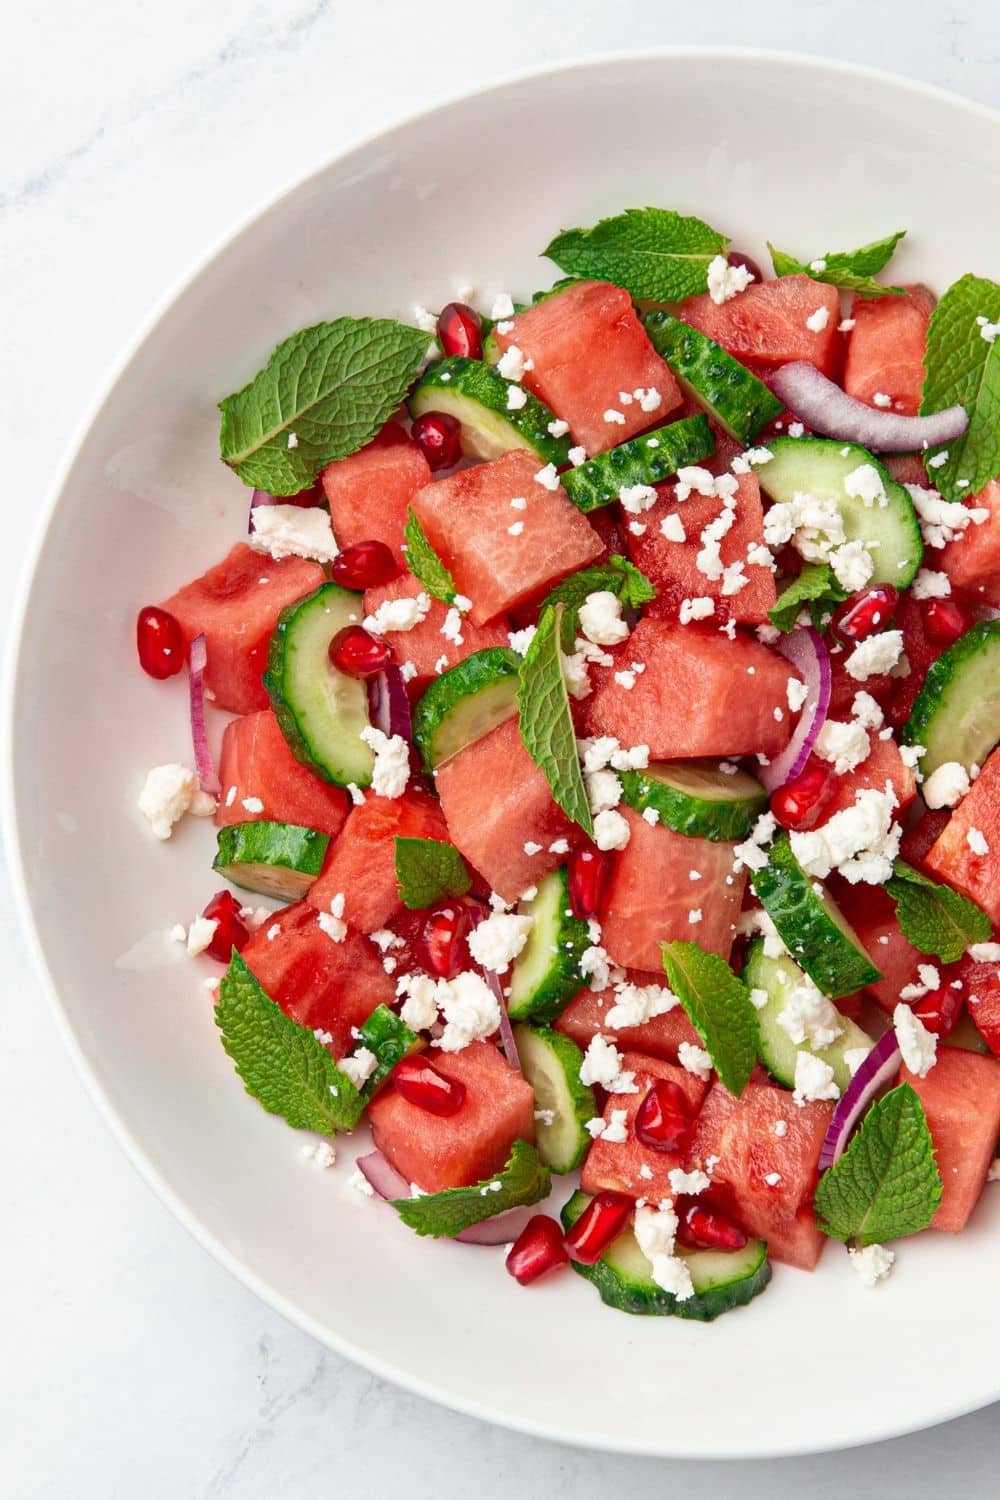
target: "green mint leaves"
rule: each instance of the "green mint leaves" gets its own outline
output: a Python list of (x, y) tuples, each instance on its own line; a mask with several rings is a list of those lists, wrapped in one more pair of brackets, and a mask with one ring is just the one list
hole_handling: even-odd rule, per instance
[(799, 575), (788, 583), (779, 594), (776, 604), (767, 614), (772, 625), (786, 633), (794, 629), (803, 607), (808, 607), (815, 621), (827, 606), (835, 605), (846, 597), (845, 591), (841, 589), (826, 563), (805, 563)]
[(976, 904), (948, 886), (937, 884), (901, 860), (897, 860), (885, 889), (897, 904), (896, 913), (900, 928), (909, 941), (923, 953), (934, 955), (946, 963), (957, 962), (969, 944), (988, 941), (991, 934), (990, 919)]
[[(1000, 323), (1000, 283), (966, 274), (946, 291), (931, 316), (926, 349), (926, 371), (920, 412), (927, 415), (960, 403), (969, 415), (969, 425), (963, 437), (946, 444), (947, 460), (943, 465), (927, 469), (930, 484), (949, 500), (967, 500), (1000, 472), (1000, 339), (992, 340), (982, 335), (987, 331), (980, 319), (989, 324)], [(943, 450), (937, 449), (925, 455), (925, 462)]]
[(301, 330), (279, 345), (264, 368), (247, 387), (221, 401), (220, 453), (244, 483), (278, 495), (293, 495), (310, 486), (327, 463), (355, 452), (375, 436), (406, 394), (428, 349), (428, 334), (390, 320), (346, 317)]
[(475, 1224), (515, 1207), (534, 1204), (547, 1196), (551, 1187), (550, 1174), (534, 1146), (522, 1140), (514, 1141), (510, 1158), (500, 1174), (473, 1186), (449, 1189), (408, 1199), (393, 1200), (393, 1205), (405, 1223), (418, 1234), (436, 1237), (453, 1237)]
[(707, 266), (716, 255), (726, 253), (728, 240), (701, 220), (664, 209), (646, 207), (604, 219), (589, 229), (569, 229), (556, 236), (543, 253), (563, 270), (577, 277), (591, 277), (609, 281), (626, 289), (634, 298), (667, 302), (677, 301), (707, 290)]
[(718, 955), (707, 952), (694, 942), (673, 941), (661, 943), (663, 966), (670, 986), (702, 1040), (723, 1085), (733, 1096), (739, 1096), (748, 1082), (758, 1056), (758, 1024), (747, 986), (733, 974), (728, 964)]
[(400, 897), (407, 908), (425, 910), (444, 897), (464, 895), (471, 887), (471, 877), (459, 851), (449, 843), (432, 839), (397, 836), (395, 840), (395, 870)]
[(564, 604), (559, 603), (543, 611), (539, 625), (521, 666), (518, 693), (521, 738), (531, 757), (545, 775), (555, 800), (570, 819), (578, 824), (588, 836), (593, 837), (593, 822), (579, 761), (574, 728), (563, 671), (561, 650)]
[(905, 295), (904, 288), (884, 285), (873, 279), (885, 267), (906, 231), (900, 231), (852, 251), (842, 252), (831, 252), (811, 263), (804, 263), (778, 250), (768, 242), (768, 246), (776, 275), (805, 274), (817, 281), (854, 292), (863, 299)]
[(454, 601), (457, 592), (454, 579), (430, 544), (412, 508), (408, 512), (404, 530), (407, 565), (410, 571), (433, 597), (449, 605)]
[(814, 1202), (817, 1224), (823, 1233), (846, 1242), (852, 1240), (863, 1246), (913, 1234), (928, 1227), (941, 1200), (942, 1183), (935, 1161), (932, 1139), (919, 1097), (910, 1085), (903, 1083), (873, 1104), (843, 1156), (819, 1179)]
[(564, 649), (571, 652), (579, 627), (579, 609), (590, 593), (602, 591), (613, 593), (621, 602), (624, 609), (636, 609), (656, 596), (655, 588), (641, 571), (625, 558), (612, 554), (605, 563), (586, 568), (564, 579), (547, 597), (545, 605), (561, 603), (566, 606), (562, 624), (562, 638)]

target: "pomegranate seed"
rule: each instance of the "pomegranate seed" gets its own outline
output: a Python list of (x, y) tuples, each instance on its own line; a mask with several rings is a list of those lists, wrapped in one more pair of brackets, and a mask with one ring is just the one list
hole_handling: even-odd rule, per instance
[(464, 356), (478, 359), (482, 358), (482, 322), (478, 313), (467, 304), (454, 302), (443, 308), (437, 320), (437, 334), (445, 354), (451, 356)]
[(843, 641), (853, 643), (865, 640), (875, 632), (889, 623), (897, 607), (899, 598), (898, 591), (890, 584), (879, 584), (863, 590), (851, 596), (836, 609), (831, 620), (831, 630)]
[(530, 1219), (510, 1249), (505, 1262), (507, 1272), (522, 1285), (526, 1285), (568, 1264), (569, 1257), (564, 1244), (561, 1226), (552, 1217), (538, 1213)]
[(747, 1243), (747, 1236), (742, 1229), (719, 1213), (701, 1204), (695, 1203), (680, 1211), (676, 1238), (679, 1243), (693, 1249), (715, 1249), (731, 1251), (743, 1248)]
[(218, 922), (215, 932), (205, 951), (212, 957), (225, 964), (229, 963), (234, 949), (239, 953), (249, 940), (250, 933), (240, 914), (240, 904), (229, 890), (222, 890), (211, 899), (202, 912), (203, 917)]
[(727, 256), (728, 264), (734, 267), (744, 266), (749, 270), (756, 282), (761, 282), (765, 279), (759, 265), (753, 258), (738, 251), (731, 250)]
[(457, 1113), (465, 1101), (466, 1089), (462, 1081), (443, 1076), (427, 1058), (416, 1055), (403, 1058), (392, 1071), (391, 1078), (394, 1088), (409, 1103), (439, 1117), (450, 1117)]
[(802, 829), (813, 823), (836, 788), (838, 779), (830, 766), (811, 755), (802, 772), (775, 792), (771, 799), (771, 811), (780, 825), (788, 829)]
[(925, 632), (929, 639), (942, 646), (950, 646), (971, 627), (972, 621), (966, 610), (954, 600), (944, 599), (933, 599), (922, 603), (921, 610)]
[(585, 920), (595, 915), (601, 905), (612, 868), (611, 852), (600, 851), (591, 845), (578, 850), (571, 856), (568, 866), (568, 885), (571, 908), (578, 919)]
[(382, 542), (374, 539), (357, 543), (340, 551), (331, 564), (331, 573), (334, 581), (346, 588), (358, 591), (390, 582), (398, 576), (401, 570), (390, 548)]
[(462, 902), (443, 902), (431, 909), (415, 946), (415, 955), (418, 963), (428, 974), (445, 979), (452, 979), (470, 962), (467, 941), (472, 924), (468, 908)]
[(411, 435), (420, 448), (431, 470), (435, 471), (453, 466), (461, 456), (460, 436), (461, 432), (460, 423), (449, 414), (431, 411), (421, 416), (412, 424)]
[(634, 1208), (633, 1200), (625, 1195), (611, 1191), (604, 1191), (597, 1194), (564, 1237), (564, 1244), (570, 1258), (581, 1264), (594, 1264), (624, 1228)]
[(913, 1005), (913, 1012), (927, 1029), (940, 1037), (947, 1036), (954, 1028), (960, 1016), (964, 1003), (964, 986), (959, 989), (952, 988), (949, 982), (924, 996)]
[(137, 618), (136, 631), (137, 649), (140, 665), (147, 674), (158, 680), (170, 678), (183, 670), (186, 658), (186, 648), (183, 634), (180, 624), (170, 612), (155, 606), (147, 606), (140, 610)]
[(330, 662), (337, 669), (354, 678), (366, 679), (382, 671), (394, 661), (395, 654), (390, 643), (383, 638), (374, 636), (360, 625), (350, 625), (338, 632), (330, 641), (328, 652)]
[(682, 1148), (690, 1134), (692, 1123), (688, 1102), (683, 1090), (676, 1082), (668, 1079), (655, 1079), (640, 1104), (635, 1118), (634, 1131), (636, 1138), (644, 1145), (657, 1152), (676, 1152)]

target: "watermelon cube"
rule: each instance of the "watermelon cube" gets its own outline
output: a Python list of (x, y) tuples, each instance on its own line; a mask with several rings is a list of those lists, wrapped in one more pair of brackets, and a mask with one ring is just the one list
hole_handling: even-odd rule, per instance
[[(998, 876), (1000, 849), (1000, 750), (995, 750), (987, 760), (970, 791), (953, 813), (946, 827), (925, 857), (925, 869), (933, 876), (944, 881), (972, 899), (986, 911), (994, 924), (1000, 924), (1000, 880)], [(985, 840), (986, 853), (979, 852), (980, 837)]]
[(403, 531), (410, 503), (417, 490), (431, 481), (431, 471), (420, 449), (396, 422), (389, 422), (371, 442), (354, 454), (331, 463), (323, 472), (322, 483), (330, 509), (334, 533), (342, 550), (365, 540), (380, 540), (392, 550), (401, 567), (405, 567)]
[(622, 1068), (635, 1074), (638, 1093), (608, 1095), (603, 1118), (611, 1126), (613, 1111), (625, 1109), (627, 1139), (623, 1142), (598, 1138), (589, 1149), (583, 1168), (581, 1186), (588, 1193), (610, 1190), (654, 1201), (676, 1197), (669, 1180), (670, 1171), (684, 1166), (685, 1150), (670, 1152), (658, 1151), (643, 1144), (634, 1134), (635, 1118), (654, 1080), (674, 1082), (684, 1095), (692, 1118), (697, 1114), (707, 1090), (707, 1083), (680, 1067), (636, 1052), (627, 1052), (623, 1054)]
[[(495, 460), (462, 470), (421, 489), (413, 499), (413, 509), (433, 548), (452, 572), (458, 591), (472, 599), (471, 619), (481, 626), (517, 605), (538, 595), (565, 575), (586, 566), (603, 552), (602, 540), (557, 484), (555, 490), (536, 480), (543, 467), (535, 456), (518, 449)], [(513, 507), (513, 500), (524, 500), (524, 507)]]
[[(592, 455), (608, 450), (652, 425), (660, 425), (680, 402), (682, 397), (672, 372), (653, 347), (639, 321), (628, 292), (610, 283), (580, 280), (517, 315), (506, 332), (495, 331), (496, 343), (503, 352), (515, 345), (534, 366), (525, 372), (523, 384), (569, 424), (573, 439)], [(647, 411), (633, 393), (639, 390), (659, 392), (660, 403)], [(614, 411), (618, 417), (608, 420), (607, 412)], [(632, 399), (623, 402), (621, 392)]]
[(1000, 1127), (1000, 1060), (956, 1048), (939, 1048), (936, 1062), (923, 1079), (902, 1068), (899, 1081), (909, 1083), (917, 1093), (925, 1113), (942, 1182), (942, 1197), (930, 1227), (956, 1234), (963, 1229), (977, 1203), (993, 1160)]
[(448, 840), (448, 831), (436, 800), (410, 787), (400, 798), (390, 799), (368, 793), (363, 804), (352, 807), (339, 838), (331, 845), (322, 871), (308, 893), (308, 902), (319, 911), (330, 911), (332, 899), (342, 892), (345, 898), (344, 918), (356, 929), (366, 934), (383, 927), (401, 908), (395, 869), (395, 841), (397, 837)]
[(906, 765), (894, 740), (883, 740), (875, 733), (869, 734), (870, 750), (868, 757), (859, 765), (836, 779), (833, 795), (823, 808), (819, 823), (823, 824), (836, 813), (855, 805), (856, 795), (860, 790), (873, 789), (884, 790), (887, 784), (891, 786), (898, 802), (897, 820), (916, 796), (916, 782), (913, 770)]
[(918, 966), (929, 961), (925, 954), (913, 946), (901, 931), (896, 915), (895, 903), (882, 888), (863, 884), (851, 885), (845, 881), (836, 880), (831, 887), (837, 905), (853, 928), (865, 950), (882, 975), (880, 980), (868, 986), (867, 990), (890, 1015), (898, 1002), (900, 990), (917, 979)]
[[(392, 646), (399, 666), (410, 665), (417, 674), (412, 680), (411, 694), (417, 695), (432, 677), (473, 653), (492, 646), (508, 646), (508, 621), (503, 615), (486, 625), (476, 625), (468, 615), (462, 617), (459, 641), (442, 633), (449, 607), (437, 599), (431, 598), (430, 609), (424, 619), (411, 630), (386, 632), (386, 638)], [(416, 598), (425, 588), (411, 573), (405, 573), (388, 584), (366, 590), (364, 598), (365, 615), (372, 615), (381, 603), (402, 598)]]
[(906, 288), (906, 296), (889, 296), (866, 300), (855, 296), (850, 315), (855, 323), (848, 336), (843, 385), (848, 394), (873, 406), (887, 406), (885, 401), (875, 402), (875, 394), (891, 397), (891, 410), (913, 416), (919, 411), (925, 369), (924, 358), (928, 325), (936, 300), (925, 286), (914, 285)]
[(985, 488), (965, 502), (971, 508), (987, 510), (987, 520), (969, 526), (963, 534), (934, 555), (934, 565), (946, 573), (955, 589), (970, 596), (980, 602), (995, 606), (1000, 604), (1000, 481), (992, 480)]
[(995, 1055), (1000, 1056), (1000, 964), (994, 961), (973, 960), (967, 953), (959, 963), (958, 972), (964, 983), (969, 1015), (989, 1049)]
[(403, 1099), (390, 1085), (371, 1102), (368, 1114), (376, 1146), (406, 1179), (429, 1192), (475, 1184), (503, 1170), (516, 1140), (535, 1141), (534, 1092), (521, 1073), (512, 1069), (492, 1043), (475, 1042), (455, 1054), (432, 1050), (428, 1055), (438, 1072), (465, 1085), (466, 1097), (456, 1115), (439, 1117)]
[(800, 274), (753, 283), (743, 292), (718, 306), (706, 292), (682, 302), (678, 316), (720, 344), (736, 358), (766, 367), (805, 359), (830, 376), (837, 370), (841, 348), (839, 295), (836, 289)]
[(312, 828), (336, 837), (348, 816), (348, 797), (342, 789), (320, 780), (293, 755), (272, 711), (265, 710), (231, 721), (224, 731), (219, 769), (221, 792), (214, 820), (218, 826), (260, 820), (290, 823)]
[[(675, 1063), (681, 1043), (701, 1045), (698, 1035), (680, 1005), (637, 1026), (611, 1028), (605, 1024), (605, 1013), (617, 1002), (613, 989), (595, 991), (588, 988), (580, 991), (561, 1014), (555, 1023), (555, 1029), (567, 1036), (585, 1051), (595, 1035), (605, 1034), (621, 1048), (642, 1053), (648, 1057)], [(665, 984), (662, 968), (657, 972), (646, 973), (635, 970), (629, 971), (628, 980), (638, 985)]]

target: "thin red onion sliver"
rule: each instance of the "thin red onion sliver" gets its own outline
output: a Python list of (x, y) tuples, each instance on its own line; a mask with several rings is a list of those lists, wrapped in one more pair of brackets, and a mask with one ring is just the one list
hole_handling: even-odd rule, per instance
[[(532, 1207), (518, 1207), (479, 1222), (460, 1232), (455, 1238), (463, 1243), (487, 1246), (505, 1244), (516, 1239), (536, 1209)], [(356, 1166), (380, 1198), (389, 1201), (409, 1198), (411, 1194), (410, 1184), (385, 1157), (379, 1149), (356, 1158)]]
[(389, 737), (400, 735), (408, 744), (412, 744), (412, 719), (405, 681), (398, 665), (392, 665), (370, 679), (368, 684), (369, 712), (373, 727), (378, 728)]
[(497, 999), (500, 1017), (499, 1030), (501, 1047), (508, 1062), (516, 1071), (521, 1072), (521, 1066), (499, 974), (486, 970), (486, 982)]
[(969, 419), (964, 407), (956, 405), (928, 416), (912, 417), (872, 407), (850, 396), (808, 361), (794, 361), (780, 367), (769, 379), (770, 388), (801, 421), (817, 434), (859, 444), (873, 452), (914, 452), (957, 440), (968, 429)]
[(410, 1197), (410, 1184), (385, 1157), (378, 1149), (356, 1159), (356, 1166), (379, 1197), (388, 1200)]
[(895, 1078), (901, 1058), (895, 1031), (891, 1029), (884, 1034), (861, 1064), (836, 1105), (820, 1153), (819, 1170), (824, 1171), (835, 1164), (845, 1150), (850, 1136), (861, 1115), (878, 1092)]
[(205, 718), (205, 692), (204, 677), (207, 664), (207, 647), (204, 634), (200, 634), (191, 641), (189, 652), (189, 688), (190, 718), (195, 765), (201, 791), (217, 796), (222, 789), (208, 742)]
[(796, 727), (786, 748), (771, 759), (769, 765), (759, 767), (756, 774), (768, 792), (772, 793), (800, 774), (808, 759), (826, 719), (832, 691), (832, 672), (828, 651), (818, 632), (811, 626), (796, 628), (776, 644), (775, 648), (802, 676), (808, 691)]

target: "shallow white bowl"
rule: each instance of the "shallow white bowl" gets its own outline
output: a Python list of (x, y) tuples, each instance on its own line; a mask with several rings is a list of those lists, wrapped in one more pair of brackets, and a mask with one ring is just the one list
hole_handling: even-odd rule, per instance
[(536, 254), (557, 229), (648, 202), (700, 214), (763, 260), (765, 237), (796, 254), (850, 247), (902, 226), (911, 230), (893, 273), (943, 287), (961, 272), (993, 270), (1000, 208), (1000, 116), (927, 88), (864, 70), (771, 54), (701, 51), (615, 58), (519, 79), (409, 121), (350, 151), (253, 219), (163, 307), (106, 392), (67, 467), (49, 512), (26, 596), (10, 713), (8, 803), (16, 834), (25, 918), (68, 1042), (125, 1149), (184, 1224), (246, 1284), (330, 1347), (423, 1394), (478, 1416), (565, 1441), (657, 1455), (714, 1457), (787, 1454), (866, 1442), (942, 1420), (1000, 1396), (1000, 1302), (992, 1292), (1000, 1201), (984, 1203), (960, 1240), (928, 1235), (902, 1245), (895, 1277), (875, 1293), (865, 1292), (835, 1245), (813, 1277), (779, 1267), (767, 1296), (711, 1327), (613, 1315), (576, 1276), (526, 1293), (502, 1273), (501, 1252), (421, 1242), (372, 1202), (344, 1188), (347, 1167), (320, 1175), (300, 1162), (299, 1138), (245, 1096), (217, 1042), (202, 968), (168, 950), (162, 931), (198, 910), (210, 892), (211, 829), (191, 819), (167, 847), (153, 842), (134, 807), (145, 768), (189, 754), (183, 683), (154, 684), (135, 670), (134, 611), (214, 560), (245, 529), (246, 492), (217, 462), (215, 401), (251, 376), (274, 344), (297, 327), (338, 313), (411, 315), (415, 300), (436, 307), (472, 281), (485, 299), (500, 288), (528, 294), (553, 272)]

